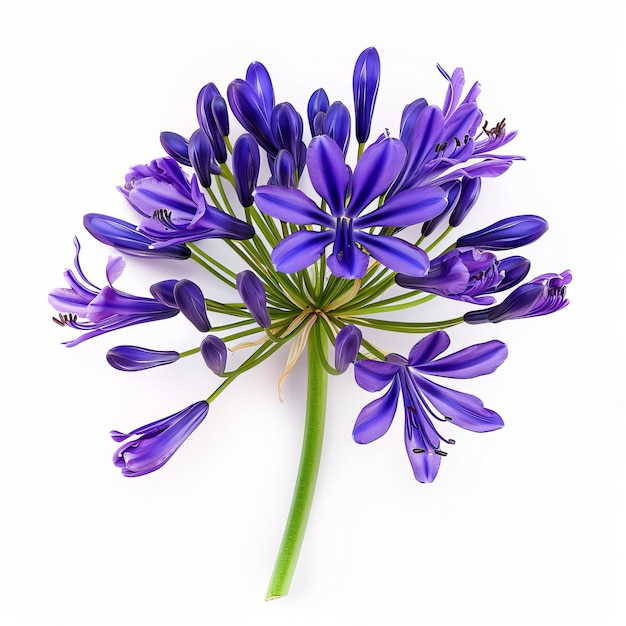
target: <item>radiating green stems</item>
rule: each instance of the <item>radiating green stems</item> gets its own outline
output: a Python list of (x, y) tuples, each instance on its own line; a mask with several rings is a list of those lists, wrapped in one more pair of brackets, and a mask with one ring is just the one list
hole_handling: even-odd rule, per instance
[[(305, 425), (299, 469), (289, 514), (283, 537), (265, 599), (270, 600), (285, 596), (289, 591), (304, 537), (317, 479), (322, 447), (326, 408), (328, 375), (321, 363), (321, 359), (327, 359), (328, 341), (323, 333), (318, 333), (323, 336), (321, 343), (309, 338), (307, 347), (308, 355), (308, 380)], [(313, 329), (314, 333), (320, 329)], [(321, 348), (322, 354), (317, 352)]]

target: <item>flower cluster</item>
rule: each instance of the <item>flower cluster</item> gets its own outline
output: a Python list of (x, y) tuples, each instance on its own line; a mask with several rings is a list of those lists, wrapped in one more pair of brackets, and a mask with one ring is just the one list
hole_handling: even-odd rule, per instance
[[(358, 57), (353, 74), (353, 103), (333, 101), (322, 87), (312, 92), (304, 117), (288, 102), (278, 102), (267, 67), (256, 61), (222, 93), (213, 82), (201, 87), (196, 104), (197, 129), (188, 137), (168, 130), (159, 136), (164, 153), (150, 163), (131, 167), (119, 189), (135, 215), (132, 221), (92, 212), (84, 217), (84, 227), (93, 237), (124, 255), (196, 263), (207, 270), (207, 280), (224, 282), (237, 295), (236, 302), (220, 302), (206, 297), (207, 289), (189, 280), (167, 278), (149, 287), (150, 296), (133, 296), (112, 287), (126, 265), (122, 256), (111, 257), (106, 267), (107, 286), (99, 289), (84, 276), (76, 253), (75, 270), (64, 273), (70, 288), (52, 290), (48, 299), (60, 315), (54, 321), (82, 332), (69, 346), (122, 327), (166, 319), (182, 313), (204, 336), (199, 346), (181, 351), (122, 345), (111, 347), (106, 360), (118, 370), (135, 371), (168, 365), (197, 354), (218, 380), (214, 391), (175, 414), (123, 434), (113, 430), (112, 439), (125, 442), (113, 455), (124, 476), (140, 476), (160, 469), (206, 417), (209, 407), (230, 383), (284, 347), (288, 350), (277, 390), (305, 350), (309, 356), (309, 386), (319, 397), (308, 402), (306, 414), (324, 418), (326, 377), (353, 370), (357, 385), (370, 392), (387, 391), (359, 411), (352, 436), (357, 443), (368, 444), (388, 432), (402, 396), (405, 446), (415, 478), (424, 483), (434, 481), (446, 452), (440, 446), (455, 442), (439, 430), (450, 424), (479, 433), (502, 428), (503, 419), (476, 397), (433, 382), (430, 377), (471, 378), (492, 373), (507, 357), (506, 345), (496, 340), (463, 348), (441, 357), (451, 344), (446, 329), (459, 324), (493, 323), (554, 313), (568, 304), (565, 293), (571, 272), (543, 274), (524, 283), (532, 265), (527, 257), (505, 253), (535, 242), (548, 230), (546, 220), (534, 214), (505, 217), (474, 232), (461, 232), (468, 213), (475, 212), (483, 183), (506, 172), (520, 156), (502, 153), (501, 148), (516, 138), (503, 120), (491, 126), (477, 104), (481, 86), (476, 82), (466, 91), (461, 67), (449, 74), (438, 66), (447, 87), (441, 104), (430, 104), (420, 96), (404, 107), (395, 133), (375, 125), (374, 111), (382, 72), (376, 48), (368, 48)], [(372, 343), (366, 334), (371, 329), (424, 335), (402, 356)], [(456, 317), (431, 321), (426, 303), (438, 296), (455, 301)], [(243, 339), (250, 355), (235, 365), (227, 344)], [(425, 313), (410, 322), (393, 319), (396, 311), (420, 306)], [(218, 260), (224, 249), (239, 255), (240, 268)], [(208, 319), (212, 312), (233, 317), (231, 322), (214, 327)], [(230, 134), (236, 123), (244, 132)], [(334, 348), (334, 360), (328, 357), (329, 344)]]

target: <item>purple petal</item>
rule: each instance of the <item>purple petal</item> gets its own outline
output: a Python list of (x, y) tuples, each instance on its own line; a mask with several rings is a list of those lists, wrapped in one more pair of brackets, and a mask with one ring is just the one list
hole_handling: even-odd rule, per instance
[(275, 97), (272, 82), (268, 71), (262, 63), (258, 62), (253, 62), (248, 67), (246, 73), (246, 82), (252, 86), (257, 95), (268, 120), (270, 119), (275, 103)]
[(122, 345), (124, 346), (117, 346), (109, 350), (106, 356), (108, 363), (116, 369), (123, 371), (139, 371), (155, 367), (172, 363), (179, 359), (179, 353), (174, 351), (163, 351), (155, 350), (134, 346)]
[(167, 154), (172, 158), (183, 165), (191, 166), (188, 153), (188, 142), (185, 138), (178, 134), (173, 132), (162, 132), (160, 136), (161, 145)]
[(438, 215), (446, 209), (447, 204), (445, 191), (439, 187), (429, 186), (403, 191), (393, 196), (379, 208), (364, 216), (355, 219), (355, 227), (360, 229), (375, 226), (383, 226), (404, 227), (424, 222)]
[(471, 346), (435, 361), (424, 363), (415, 367), (420, 373), (460, 379), (477, 377), (494, 372), (504, 361), (508, 354), (507, 346), (499, 341), (493, 340), (488, 342)]
[(447, 349), (451, 343), (448, 334), (444, 331), (438, 330), (428, 335), (416, 343), (411, 350), (409, 354), (408, 361), (408, 366), (418, 366), (429, 362)]
[(359, 351), (362, 338), (362, 334), (359, 328), (349, 323), (339, 331), (336, 338), (335, 349), (335, 368), (340, 372), (344, 372), (350, 364), (356, 361)]
[(336, 221), (333, 217), (323, 211), (307, 196), (300, 190), (291, 188), (272, 186), (261, 186), (256, 189), (255, 200), (260, 210), (268, 215), (293, 224), (307, 225), (318, 224), (334, 229)]
[(334, 231), (317, 232), (313, 231), (300, 231), (290, 235), (279, 243), (274, 249), (271, 254), (271, 258), (276, 270), (285, 273), (295, 272), (311, 265), (323, 254), (324, 250), (334, 239)]
[(224, 373), (227, 359), (227, 349), (224, 341), (214, 335), (207, 335), (201, 344), (200, 349), (203, 358), (207, 367), (217, 375), (221, 375)]
[(356, 443), (365, 444), (369, 443), (383, 436), (388, 430), (393, 420), (396, 410), (399, 397), (400, 386), (398, 380), (394, 379), (393, 383), (389, 389), (384, 395), (365, 406), (358, 415), (353, 431), (353, 438)]
[(502, 418), (495, 412), (484, 407), (482, 401), (477, 397), (442, 386), (420, 377), (418, 382), (419, 387), (436, 409), (458, 426), (474, 432), (487, 432), (501, 428), (504, 424)]
[(355, 240), (362, 244), (372, 256), (385, 266), (395, 271), (412, 276), (423, 276), (429, 268), (429, 259), (425, 252), (419, 248), (405, 241), (395, 237), (380, 235), (372, 235), (362, 232), (355, 232)]
[(385, 361), (361, 360), (356, 362), (354, 367), (355, 379), (358, 385), (364, 389), (371, 392), (379, 391), (386, 387), (398, 373), (401, 367), (397, 364)]
[(437, 475), (441, 461), (441, 455), (436, 453), (424, 440), (419, 430), (415, 428), (407, 421), (405, 424), (405, 444), (407, 452), (416, 480), (422, 483), (429, 483), (433, 482)]
[(121, 276), (126, 266), (126, 262), (122, 256), (114, 257), (110, 256), (108, 262), (107, 261), (106, 272), (107, 280), (110, 286)]
[(307, 166), (310, 179), (315, 190), (328, 204), (334, 217), (340, 217), (344, 215), (345, 200), (350, 182), (350, 169), (346, 166), (341, 149), (334, 140), (324, 134), (312, 139), (307, 152)]
[(352, 183), (352, 196), (344, 214), (349, 217), (357, 217), (373, 200), (387, 191), (402, 169), (406, 156), (406, 150), (400, 140), (390, 138), (371, 145), (365, 150), (354, 171)]
[(271, 325), (271, 319), (267, 308), (266, 293), (263, 284), (256, 274), (249, 270), (245, 270), (237, 274), (236, 279), (236, 285), (243, 302), (246, 306), (260, 327), (266, 328)]

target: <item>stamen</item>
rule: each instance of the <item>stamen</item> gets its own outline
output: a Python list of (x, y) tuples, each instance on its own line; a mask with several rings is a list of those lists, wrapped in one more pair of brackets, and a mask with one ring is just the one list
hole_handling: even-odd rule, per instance
[(77, 316), (71, 313), (69, 314), (59, 314), (58, 318), (52, 316), (52, 321), (62, 327), (77, 320)]
[(496, 139), (500, 137), (503, 133), (505, 129), (505, 122), (506, 118), (504, 118), (496, 124), (497, 125), (490, 129), (487, 128), (488, 124), (486, 120), (482, 127), (482, 128), (486, 135), (490, 138)]
[(172, 211), (168, 209), (156, 209), (154, 212), (152, 217), (162, 223), (167, 229), (171, 228), (176, 230), (176, 227), (171, 220), (172, 215)]
[(447, 456), (447, 452), (443, 452), (445, 451), (438, 449), (436, 449), (434, 450), (435, 454), (436, 454), (443, 457)]
[(422, 453), (426, 452), (426, 450), (421, 448), (415, 448), (411, 451), (414, 453), (419, 454), (417, 453)]

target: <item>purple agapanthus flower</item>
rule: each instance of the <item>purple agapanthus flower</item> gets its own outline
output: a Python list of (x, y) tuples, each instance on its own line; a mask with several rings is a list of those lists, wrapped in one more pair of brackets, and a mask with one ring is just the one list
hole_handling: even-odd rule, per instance
[(387, 432), (395, 415), (399, 398), (402, 393), (405, 416), (405, 445), (416, 479), (421, 482), (432, 482), (436, 477), (444, 451), (440, 447), (441, 440), (451, 445), (454, 441), (442, 437), (433, 422), (450, 422), (473, 432), (486, 432), (500, 428), (505, 424), (497, 413), (485, 407), (479, 398), (432, 382), (427, 376), (439, 376), (462, 379), (471, 378), (492, 373), (507, 357), (507, 348), (501, 341), (492, 341), (471, 346), (444, 357), (435, 359), (450, 346), (450, 339), (445, 331), (436, 331), (415, 344), (409, 354), (408, 359), (396, 354), (388, 354), (385, 361), (362, 360), (355, 363), (355, 378), (360, 387), (372, 392), (379, 391), (390, 385), (386, 393), (363, 408), (356, 421), (353, 432), (356, 443), (369, 443), (379, 438)]
[(54, 289), (49, 295), (49, 303), (62, 314), (57, 322), (86, 332), (76, 339), (65, 344), (70, 348), (90, 338), (121, 328), (142, 323), (173, 317), (179, 313), (179, 309), (165, 304), (156, 299), (131, 295), (115, 289), (113, 284), (121, 275), (125, 267), (124, 257), (109, 257), (106, 269), (108, 285), (102, 288), (96, 286), (85, 277), (79, 262), (80, 244), (75, 238), (76, 253), (75, 266), (77, 275), (71, 270), (66, 270), (64, 276), (70, 287)]
[(465, 176), (469, 178), (498, 176), (505, 172), (514, 161), (523, 158), (515, 155), (499, 155), (493, 151), (508, 143), (516, 136), (516, 132), (507, 132), (504, 119), (489, 129), (476, 101), (480, 93), (480, 84), (475, 82), (462, 101), (461, 97), (465, 82), (463, 68), (456, 68), (450, 77), (439, 65), (439, 70), (448, 82), (448, 88), (442, 108), (429, 104), (423, 99), (418, 99), (406, 107), (402, 116), (400, 128), (400, 137), (408, 152), (407, 160), (398, 179), (390, 191), (391, 195), (407, 189), (428, 184), (438, 184)]
[(428, 187), (411, 190), (396, 196), (365, 215), (361, 215), (372, 201), (385, 193), (396, 177), (404, 162), (406, 151), (398, 139), (384, 138), (368, 147), (364, 152), (353, 173), (346, 164), (341, 149), (329, 136), (314, 137), (307, 152), (307, 166), (312, 185), (330, 208), (330, 215), (300, 190), (273, 186), (258, 187), (254, 197), (260, 210), (276, 218), (299, 225), (319, 225), (323, 230), (301, 230), (292, 234), (278, 244), (271, 254), (276, 270), (287, 273), (298, 271), (312, 264), (321, 256), (328, 245), (333, 244), (333, 251), (328, 260), (328, 267), (336, 275), (346, 278), (360, 278), (366, 273), (370, 255), (392, 270), (415, 276), (423, 275), (429, 267), (428, 257), (421, 249), (403, 240), (388, 235), (374, 235), (366, 231), (372, 227), (405, 227), (425, 221), (440, 213), (446, 206), (445, 193), (438, 187)]
[(131, 477), (145, 475), (162, 467), (203, 420), (208, 413), (209, 405), (206, 401), (200, 401), (168, 417), (138, 428), (127, 434), (116, 431), (111, 431), (111, 436), (115, 441), (120, 442), (134, 436), (137, 438), (123, 444), (116, 452), (113, 458), (115, 466), (120, 467), (124, 476)]
[(189, 180), (178, 164), (173, 159), (161, 158), (153, 161), (150, 165), (133, 167), (126, 176), (126, 182), (123, 188), (119, 188), (133, 208), (143, 217), (137, 230), (154, 241), (152, 247), (156, 249), (176, 243), (184, 243), (209, 238), (247, 239), (253, 236), (254, 230), (250, 225), (219, 210), (209, 204), (200, 189), (195, 175)]
[(563, 308), (569, 304), (569, 300), (565, 297), (566, 287), (572, 280), (572, 273), (567, 270), (560, 274), (550, 273), (544, 274), (517, 288), (500, 304), (483, 310), (467, 312), (464, 316), (464, 321), (471, 324), (490, 323), (495, 323), (508, 320), (525, 318), (550, 314)]
[(471, 248), (456, 248), (432, 260), (427, 275), (420, 277), (415, 277), (399, 274), (395, 278), (397, 284), (405, 288), (414, 289), (436, 294), (448, 298), (476, 304), (488, 305), (495, 303), (495, 298), (489, 294), (505, 290), (521, 282), (530, 269), (530, 262), (522, 257), (510, 257), (499, 262), (493, 253)]

